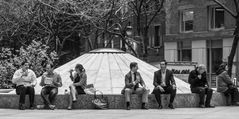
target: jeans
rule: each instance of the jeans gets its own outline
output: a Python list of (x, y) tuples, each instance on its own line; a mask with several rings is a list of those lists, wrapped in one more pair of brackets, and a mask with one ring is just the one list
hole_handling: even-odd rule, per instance
[[(55, 103), (56, 97), (58, 93), (58, 88), (54, 87), (43, 87), (41, 91), (41, 96), (43, 100), (45, 105), (54, 105)], [(48, 98), (47, 96), (48, 94)]]

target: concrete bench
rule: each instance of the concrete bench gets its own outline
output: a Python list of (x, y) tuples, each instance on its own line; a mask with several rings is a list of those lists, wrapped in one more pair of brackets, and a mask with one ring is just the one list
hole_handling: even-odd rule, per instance
[[(200, 97), (196, 94), (188, 93), (190, 94), (177, 94), (175, 99), (174, 104), (176, 108), (185, 108), (194, 107), (198, 106), (199, 98)], [(14, 94), (0, 94), (0, 108), (18, 108), (18, 104), (19, 96)], [(118, 95), (104, 95), (104, 97), (108, 100), (110, 109), (125, 109), (125, 104), (124, 95), (116, 94)], [(92, 95), (80, 95), (77, 102), (74, 106), (73, 108), (78, 109), (94, 109), (94, 107), (91, 102), (94, 98), (94, 96)], [(219, 93), (214, 93), (212, 99), (211, 103), (217, 106), (222, 106), (226, 105), (225, 97), (223, 94)], [(56, 105), (58, 109), (66, 109), (68, 104), (68, 96), (66, 95), (57, 95)], [(131, 107), (134, 109), (139, 109), (141, 106), (141, 101), (140, 97), (136, 95), (132, 95), (131, 102)], [(149, 103), (148, 105), (150, 109), (155, 109), (159, 106), (158, 105), (154, 96), (155, 95), (150, 94), (149, 97)], [(169, 101), (169, 95), (162, 95), (162, 104), (166, 109)], [(35, 98), (35, 102), (38, 106), (38, 104), (43, 104), (42, 100), (40, 95), (36, 95)], [(26, 102), (28, 102), (28, 96), (26, 96)]]

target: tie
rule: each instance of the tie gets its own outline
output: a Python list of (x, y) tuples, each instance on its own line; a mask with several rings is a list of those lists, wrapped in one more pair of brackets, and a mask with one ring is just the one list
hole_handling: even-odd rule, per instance
[(136, 81), (136, 71), (134, 74), (134, 81)]
[[(134, 72), (134, 81), (136, 81), (136, 72)], [(137, 87), (137, 83), (134, 88), (135, 91)]]

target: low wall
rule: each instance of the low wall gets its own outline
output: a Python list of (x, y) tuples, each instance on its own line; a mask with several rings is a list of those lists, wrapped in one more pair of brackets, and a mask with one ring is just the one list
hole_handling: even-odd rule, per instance
[[(177, 94), (176, 98), (175, 99), (174, 104), (176, 108), (194, 107), (198, 106), (199, 98), (197, 94), (193, 94), (189, 93), (191, 94)], [(10, 94), (0, 94), (0, 108), (18, 108), (18, 103), (19, 97), (18, 95)], [(124, 95), (105, 95), (104, 97), (108, 100), (110, 109), (124, 109), (125, 107)], [(94, 107), (91, 102), (92, 99), (93, 101), (94, 96), (92, 95), (80, 95), (77, 102), (74, 106), (73, 108), (78, 109), (93, 109)], [(68, 100), (68, 96), (66, 95), (57, 95), (56, 105), (58, 109), (65, 109), (67, 108)], [(226, 105), (225, 98), (222, 94), (218, 93), (214, 93), (212, 99), (211, 104), (213, 104), (217, 106), (222, 106)], [(141, 101), (140, 97), (136, 95), (132, 95), (131, 102), (131, 107), (134, 109), (139, 109), (141, 106)], [(149, 105), (148, 103), (149, 108), (154, 109), (158, 107), (158, 105), (155, 99), (154, 95), (150, 94), (152, 95), (149, 95)], [(162, 102), (164, 107), (167, 108), (168, 101), (169, 99), (169, 95), (163, 95), (162, 98)], [(38, 104), (43, 104), (42, 100), (40, 95), (36, 95), (35, 98), (35, 102), (38, 106)], [(28, 95), (26, 98), (26, 102), (28, 102)]]

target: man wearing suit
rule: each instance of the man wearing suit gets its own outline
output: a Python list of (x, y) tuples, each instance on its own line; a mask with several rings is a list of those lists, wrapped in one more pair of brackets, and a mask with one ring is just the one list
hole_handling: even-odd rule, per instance
[[(138, 94), (142, 94), (142, 105), (141, 109), (149, 109), (145, 106), (146, 104), (147, 102), (148, 104), (148, 99), (149, 89), (147, 89), (145, 84), (139, 72), (137, 72), (138, 68), (138, 66), (136, 62), (132, 62), (131, 64), (130, 62), (130, 72), (125, 75), (125, 86), (123, 90), (124, 90), (125, 97), (127, 110), (130, 110), (130, 95), (135, 93)], [(140, 86), (139, 88), (139, 84), (143, 87), (141, 88)]]
[[(192, 93), (196, 93), (199, 94), (200, 101), (199, 103), (199, 107), (202, 108), (206, 107), (207, 108), (212, 108), (216, 107), (212, 105), (210, 103), (212, 97), (213, 91), (209, 86), (206, 75), (206, 66), (202, 64), (200, 64), (196, 69), (190, 72), (188, 80), (188, 82), (192, 85), (190, 86), (191, 90)], [(205, 98), (204, 100), (205, 95), (207, 95), (205, 103), (204, 102)]]
[(166, 70), (167, 62), (164, 60), (160, 62), (160, 65), (161, 69), (155, 72), (154, 73), (154, 80), (153, 84), (155, 87), (153, 91), (153, 95), (154, 94), (157, 101), (159, 105), (159, 107), (157, 108), (161, 109), (163, 108), (161, 102), (161, 94), (170, 94), (170, 102), (168, 106), (169, 108), (174, 109), (173, 102), (176, 95), (176, 84), (174, 79), (173, 72), (167, 69)]

